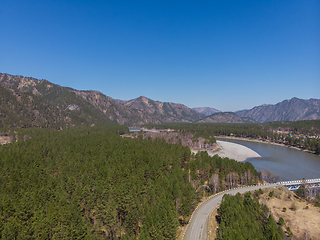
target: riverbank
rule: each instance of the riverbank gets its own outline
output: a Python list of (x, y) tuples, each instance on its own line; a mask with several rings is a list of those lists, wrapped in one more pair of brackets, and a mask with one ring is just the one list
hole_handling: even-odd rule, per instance
[[(251, 149), (245, 146), (241, 145), (240, 144), (217, 140), (218, 147), (213, 151), (207, 150), (208, 154), (211, 156), (218, 155), (223, 158), (228, 157), (226, 158), (233, 159), (240, 162), (244, 161), (249, 158), (256, 158), (261, 157), (258, 153)], [(198, 152), (195, 150), (193, 150), (194, 153)]]
[(223, 136), (215, 136), (218, 140), (219, 138), (221, 139), (238, 140), (252, 142), (262, 143), (285, 147), (298, 150), (301, 151), (314, 154), (320, 156), (320, 154), (317, 154), (316, 152), (301, 148), (288, 145), (284, 144), (261, 140), (248, 138), (237, 137)]
[(220, 150), (214, 153), (214, 154), (218, 154), (220, 157), (224, 158), (226, 157), (230, 159), (234, 159), (237, 161), (244, 161), (249, 158), (256, 158), (261, 157), (258, 153), (251, 149), (245, 146), (238, 144), (229, 142), (221, 141), (217, 140), (217, 144), (222, 148)]

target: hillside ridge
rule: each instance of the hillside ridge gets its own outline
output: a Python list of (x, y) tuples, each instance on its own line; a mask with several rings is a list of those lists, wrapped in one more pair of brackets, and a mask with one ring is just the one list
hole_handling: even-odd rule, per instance
[(131, 126), (149, 123), (178, 122), (192, 122), (205, 116), (181, 104), (170, 103), (154, 101), (145, 97), (141, 97), (128, 101), (116, 100), (97, 91), (87, 90), (78, 90), (67, 87), (63, 87), (45, 80), (41, 80), (30, 77), (26, 77), (0, 73), (0, 83), (2, 95), (0, 106), (0, 122), (3, 127), (50, 127), (58, 129), (63, 129), (75, 126), (89, 126), (114, 123)]
[(254, 107), (249, 110), (243, 110), (235, 112), (238, 116), (243, 117), (248, 117), (253, 119), (258, 122), (283, 121), (288, 121), (311, 120), (316, 120), (320, 119), (320, 99), (314, 99), (312, 98), (307, 100), (296, 98), (298, 97), (294, 97), (289, 100), (283, 100), (283, 101), (273, 105), (271, 104), (265, 104), (258, 106)]
[(100, 92), (91, 90), (78, 90), (68, 87), (63, 87), (44, 79), (40, 80), (32, 77), (26, 77), (15, 75), (0, 73), (0, 89), (2, 94), (0, 104), (0, 122), (1, 126), (20, 127), (52, 127), (58, 129), (63, 129), (75, 126), (90, 126), (102, 124), (120, 124), (130, 126), (135, 126), (149, 123), (156, 124), (174, 122), (178, 123), (205, 122), (247, 123), (275, 121), (286, 121), (315, 120), (320, 119), (320, 99), (311, 99), (307, 100), (301, 99), (295, 97), (289, 100), (285, 100), (276, 104), (264, 104), (253, 108), (249, 110), (242, 110), (234, 113), (230, 112), (221, 112), (216, 109), (207, 107), (189, 108), (183, 104), (157, 101), (151, 99), (143, 96), (126, 101), (112, 98)]

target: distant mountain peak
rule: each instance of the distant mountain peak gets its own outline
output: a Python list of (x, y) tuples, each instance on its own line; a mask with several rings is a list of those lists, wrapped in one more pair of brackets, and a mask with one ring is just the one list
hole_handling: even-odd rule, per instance
[(288, 100), (283, 100), (283, 101), (273, 105), (271, 104), (264, 104), (253, 108), (249, 110), (244, 110), (236, 112), (239, 116), (244, 117), (250, 117), (258, 122), (281, 121), (288, 121), (311, 120), (315, 120), (320, 119), (320, 99), (311, 99), (307, 100), (296, 98), (298, 97), (294, 97)]
[(204, 115), (193, 110), (189, 108), (182, 104), (173, 103), (156, 101), (146, 97), (141, 96), (139, 97), (128, 101), (124, 104), (129, 108), (138, 110), (143, 111), (154, 116), (158, 118), (163, 122), (192, 122), (200, 119), (206, 115)]
[(314, 99), (305, 100), (294, 97), (289, 100), (285, 100), (274, 105), (268, 104), (257, 106), (249, 110), (244, 110), (236, 112), (238, 116), (233, 113), (222, 113), (216, 109), (207, 107), (191, 109), (184, 105), (176, 103), (155, 101), (147, 97), (143, 96), (127, 101), (113, 99), (97, 91), (85, 90), (78, 90), (67, 87), (63, 87), (45, 80), (40, 80), (30, 77), (17, 76), (0, 73), (0, 101), (0, 112), (6, 112), (6, 114), (0, 114), (0, 124), (2, 121), (3, 126), (24, 127), (50, 127), (60, 129), (76, 126), (89, 126), (107, 123), (117, 123), (125, 125), (139, 125), (147, 123), (181, 122), (252, 122), (253, 119), (258, 122), (277, 121), (286, 121), (309, 120), (320, 119), (320, 99)]
[(198, 121), (200, 123), (254, 123), (256, 122), (252, 119), (245, 117), (243, 118), (232, 112), (218, 112), (204, 118)]
[(211, 115), (218, 112), (222, 112), (221, 111), (214, 108), (208, 107), (198, 107), (194, 108), (191, 108), (194, 110), (207, 116)]

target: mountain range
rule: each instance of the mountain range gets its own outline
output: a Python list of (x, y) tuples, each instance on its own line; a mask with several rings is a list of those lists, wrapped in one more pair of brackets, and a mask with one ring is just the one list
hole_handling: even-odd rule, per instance
[(251, 118), (258, 122), (283, 121), (288, 121), (311, 120), (315, 120), (320, 119), (320, 99), (313, 99), (305, 100), (294, 97), (293, 99), (283, 101), (274, 105), (268, 104), (260, 105), (248, 110), (237, 111), (236, 114), (242, 117), (246, 117)]
[(275, 105), (263, 105), (255, 107), (250, 110), (244, 110), (236, 112), (221, 113), (218, 109), (204, 107), (191, 109), (184, 105), (175, 103), (155, 101), (143, 96), (127, 101), (114, 99), (96, 91), (81, 91), (70, 88), (57, 85), (45, 80), (40, 80), (30, 77), (26, 77), (0, 73), (0, 127), (49, 127), (59, 129), (68, 128), (74, 126), (90, 126), (108, 123), (116, 123), (130, 126), (139, 125), (147, 123), (182, 122), (231, 122), (236, 123), (255, 122), (278, 121), (292, 121), (301, 120), (320, 119), (320, 100), (315, 99), (305, 100), (294, 98), (290, 100), (286, 100)]
[(237, 113), (229, 112), (217, 112), (202, 119), (197, 122), (202, 123), (256, 123), (256, 121), (250, 118), (246, 117), (241, 117), (236, 114)]
[(50, 127), (60, 129), (76, 126), (89, 126), (107, 123), (116, 123), (130, 126), (148, 123), (177, 122), (194, 122), (206, 116), (181, 104), (167, 103), (152, 100), (145, 97), (141, 97), (128, 101), (115, 100), (97, 91), (81, 91), (57, 85), (45, 80), (40, 80), (30, 77), (17, 76), (0, 73), (0, 127)]

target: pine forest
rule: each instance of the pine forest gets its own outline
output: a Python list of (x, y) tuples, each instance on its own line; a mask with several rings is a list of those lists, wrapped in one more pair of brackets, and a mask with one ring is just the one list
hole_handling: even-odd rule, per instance
[(204, 196), (237, 186), (258, 183), (258, 173), (250, 163), (241, 163), (227, 158), (223, 159), (217, 156), (211, 157), (204, 151), (195, 155), (191, 153), (189, 148), (178, 144), (170, 144), (160, 137), (154, 140), (140, 138), (135, 139), (118, 136), (128, 131), (127, 127), (115, 125), (104, 127), (75, 128), (61, 131), (46, 129), (21, 129), (17, 132), (16, 141), (0, 147), (0, 235), (1, 239), (175, 239), (178, 227), (186, 224), (199, 201)]

